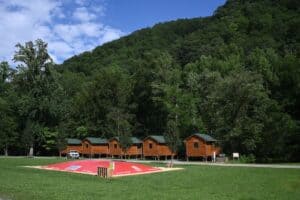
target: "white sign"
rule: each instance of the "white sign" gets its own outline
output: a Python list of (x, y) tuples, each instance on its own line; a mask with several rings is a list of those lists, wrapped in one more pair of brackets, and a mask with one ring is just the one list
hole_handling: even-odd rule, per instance
[(233, 153), (233, 158), (239, 158), (239, 153)]

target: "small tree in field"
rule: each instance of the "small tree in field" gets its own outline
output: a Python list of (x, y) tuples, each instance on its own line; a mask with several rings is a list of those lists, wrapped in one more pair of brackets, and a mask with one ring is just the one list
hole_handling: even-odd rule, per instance
[(65, 135), (64, 135), (59, 132), (58, 133), (57, 139), (56, 141), (56, 145), (59, 152), (59, 157), (61, 157), (61, 151), (65, 149), (67, 145), (67, 141), (66, 140)]
[(178, 127), (176, 120), (172, 120), (172, 119), (167, 122), (167, 129), (165, 133), (164, 134), (166, 141), (168, 145), (172, 152), (171, 158), (171, 162), (170, 166), (172, 167), (173, 166), (174, 154), (178, 151), (178, 147), (179, 147), (181, 141), (179, 135), (179, 131), (177, 125)]
[(131, 125), (127, 120), (121, 120), (120, 124), (119, 125), (119, 130), (118, 134), (120, 145), (122, 149), (122, 153), (123, 152), (126, 154), (124, 155), (126, 159), (126, 157), (128, 149), (131, 145), (132, 144), (131, 137), (132, 126)]
[(59, 153), (59, 157), (61, 157), (61, 150), (62, 152), (65, 148), (66, 150), (67, 142), (67, 138), (66, 140), (67, 135), (66, 134), (66, 130), (65, 123), (63, 122), (61, 122), (57, 128), (57, 129), (56, 146)]
[(119, 138), (120, 145), (122, 150), (123, 153), (124, 151), (125, 160), (126, 158), (127, 152), (132, 143), (130, 135), (126, 134), (125, 135), (121, 135)]
[(58, 132), (53, 130), (51, 130), (48, 128), (44, 128), (43, 133), (43, 139), (44, 137), (43, 145), (42, 145), (45, 150), (51, 153), (53, 153), (53, 150), (56, 150), (56, 141), (57, 143), (56, 139), (58, 135)]

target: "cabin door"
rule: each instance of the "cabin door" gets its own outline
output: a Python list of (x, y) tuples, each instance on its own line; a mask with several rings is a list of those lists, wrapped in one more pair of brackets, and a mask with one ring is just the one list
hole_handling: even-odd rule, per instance
[(85, 153), (90, 155), (91, 154), (90, 149), (90, 144), (89, 143), (85, 143), (84, 146), (84, 151)]

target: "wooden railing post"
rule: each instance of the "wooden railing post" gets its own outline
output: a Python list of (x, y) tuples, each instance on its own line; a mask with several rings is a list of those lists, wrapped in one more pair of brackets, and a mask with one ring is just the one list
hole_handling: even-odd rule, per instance
[(106, 178), (110, 177), (108, 175), (108, 168), (104, 167), (98, 167), (98, 176), (105, 178)]
[(113, 176), (113, 172), (115, 168), (115, 164), (114, 162), (110, 162), (108, 169), (107, 167), (98, 167), (98, 171), (97, 175), (104, 178), (111, 178)]

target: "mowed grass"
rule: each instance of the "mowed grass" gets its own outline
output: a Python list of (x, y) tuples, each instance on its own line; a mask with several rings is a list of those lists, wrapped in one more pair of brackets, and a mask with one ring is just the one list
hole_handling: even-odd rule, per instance
[(78, 199), (86, 200), (93, 199), (155, 199), (193, 199), (214, 199), (229, 200), (238, 199), (242, 200), (269, 199), (300, 199), (300, 169), (277, 169), (255, 168), (226, 167), (210, 166), (180, 166), (185, 170), (146, 175), (132, 176), (105, 180), (95, 176), (67, 173), (34, 169), (22, 167), (28, 165), (41, 165), (64, 161), (58, 159), (0, 158), (0, 199), (10, 199), (31, 200), (35, 199), (44, 200), (57, 199), (61, 200)]

